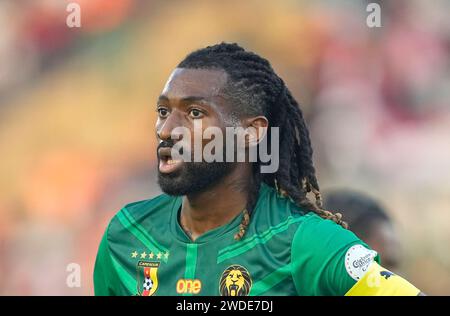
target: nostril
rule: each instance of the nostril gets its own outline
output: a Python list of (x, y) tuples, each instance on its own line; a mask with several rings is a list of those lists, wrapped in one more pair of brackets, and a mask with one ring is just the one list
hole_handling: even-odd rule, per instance
[(170, 140), (171, 136), (171, 134), (163, 130), (159, 130), (161, 131), (157, 131), (157, 135), (158, 139), (163, 140), (161, 141), (166, 141)]

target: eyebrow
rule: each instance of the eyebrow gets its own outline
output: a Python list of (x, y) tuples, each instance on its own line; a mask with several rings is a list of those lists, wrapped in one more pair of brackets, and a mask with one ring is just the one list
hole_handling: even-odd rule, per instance
[[(204, 97), (200, 96), (189, 96), (185, 97), (182, 97), (180, 101), (185, 103), (189, 103), (201, 101), (206, 101), (208, 100)], [(160, 95), (158, 99), (158, 101), (169, 101), (169, 99), (168, 97), (164, 95)]]

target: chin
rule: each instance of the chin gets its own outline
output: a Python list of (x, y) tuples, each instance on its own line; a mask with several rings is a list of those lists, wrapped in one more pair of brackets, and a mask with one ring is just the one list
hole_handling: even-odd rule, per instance
[(163, 192), (170, 195), (177, 196), (196, 194), (206, 191), (222, 181), (224, 177), (232, 171), (233, 166), (225, 163), (217, 163), (213, 164), (209, 163), (192, 163), (188, 164), (184, 164), (180, 169), (170, 173), (164, 173), (158, 172), (158, 184)]
[(172, 174), (158, 173), (158, 183), (160, 187), (163, 192), (169, 195), (175, 196), (179, 196), (186, 195), (189, 191), (189, 184), (178, 174)]

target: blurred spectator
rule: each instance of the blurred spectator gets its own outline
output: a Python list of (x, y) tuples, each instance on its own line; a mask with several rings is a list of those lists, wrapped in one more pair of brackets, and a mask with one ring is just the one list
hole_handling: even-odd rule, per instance
[(326, 197), (324, 203), (325, 208), (328, 209), (341, 212), (345, 221), (349, 224), (349, 229), (368, 244), (371, 248), (378, 252), (381, 258), (382, 265), (389, 270), (395, 270), (399, 262), (399, 245), (398, 238), (391, 221), (384, 208), (376, 201), (363, 193), (346, 190), (335, 190), (325, 195)]

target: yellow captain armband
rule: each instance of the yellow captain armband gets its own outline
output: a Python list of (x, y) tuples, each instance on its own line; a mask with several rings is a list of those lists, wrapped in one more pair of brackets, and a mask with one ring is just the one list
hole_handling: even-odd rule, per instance
[(368, 270), (364, 275), (344, 296), (417, 296), (421, 291), (401, 277), (383, 268), (375, 261), (371, 263), (371, 264)]

